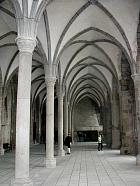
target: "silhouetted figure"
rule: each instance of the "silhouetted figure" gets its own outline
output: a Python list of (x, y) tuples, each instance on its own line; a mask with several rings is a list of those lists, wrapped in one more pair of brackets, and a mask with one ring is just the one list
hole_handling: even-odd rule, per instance
[(103, 147), (102, 140), (102, 136), (101, 133), (98, 137), (98, 151), (102, 150), (100, 151), (102, 151)]
[(64, 143), (67, 147), (67, 154), (70, 154), (71, 153), (70, 150), (72, 139), (69, 133), (68, 135), (65, 139)]

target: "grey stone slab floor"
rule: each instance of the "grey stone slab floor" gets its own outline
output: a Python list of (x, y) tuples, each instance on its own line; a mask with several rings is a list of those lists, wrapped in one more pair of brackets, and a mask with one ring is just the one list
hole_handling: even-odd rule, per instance
[[(71, 152), (72, 151), (71, 155), (67, 155), (64, 157), (60, 157), (56, 156), (57, 162), (57, 167), (54, 169), (49, 169), (45, 168), (44, 163), (45, 154), (44, 145), (35, 145), (31, 146), (30, 169), (30, 176), (33, 180), (34, 186), (127, 186), (140, 186), (140, 167), (135, 165), (136, 158), (133, 156), (124, 155), (120, 155), (118, 150), (109, 150), (105, 149), (104, 151), (100, 152), (97, 151), (97, 143), (77, 143), (72, 146)], [(0, 186), (9, 186), (12, 178), (14, 178), (14, 153), (5, 153), (5, 155), (0, 157)]]

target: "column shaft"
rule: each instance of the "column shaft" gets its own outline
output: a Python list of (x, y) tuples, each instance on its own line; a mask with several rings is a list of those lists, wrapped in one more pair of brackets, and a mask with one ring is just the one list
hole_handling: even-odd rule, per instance
[(32, 183), (29, 178), (29, 145), (30, 125), (30, 103), (31, 79), (32, 59), (32, 53), (36, 44), (36, 40), (17, 38), (17, 42), (19, 49), (19, 64), (18, 81), (17, 102), (16, 123), (16, 147), (15, 168), (15, 180), (14, 185), (32, 185)]
[(52, 77), (51, 78), (47, 78), (46, 81), (47, 87), (47, 91), (46, 108), (46, 167), (49, 168), (54, 168), (56, 165), (56, 159), (54, 157), (54, 86), (56, 79)]
[(2, 129), (2, 125), (3, 115), (2, 117), (3, 111), (2, 113), (3, 109), (3, 105), (2, 102), (3, 104), (2, 99), (2, 95), (0, 98), (0, 155), (4, 155), (3, 142), (3, 138)]
[(58, 96), (58, 155), (63, 156), (65, 155), (63, 148), (63, 97), (62, 96)]
[(68, 104), (65, 99), (64, 106), (64, 140), (68, 135)]
[(136, 119), (137, 135), (137, 151), (136, 164), (139, 165), (140, 165), (140, 55), (138, 52), (137, 57), (137, 73), (139, 74), (134, 75), (134, 78), (132, 77), (134, 79), (135, 93), (135, 98), (136, 102), (135, 100), (136, 106)]
[(140, 126), (139, 122), (140, 118), (140, 84), (138, 85), (136, 85), (135, 89), (135, 93), (136, 97), (135, 95), (136, 103), (136, 118), (137, 132), (137, 145), (138, 143), (137, 149), (136, 164), (139, 165), (140, 165)]
[(119, 120), (119, 107), (118, 96), (116, 86), (113, 91), (112, 100), (112, 149), (119, 149), (120, 147), (120, 132), (119, 127), (120, 129), (119, 125), (120, 121)]
[(68, 107), (68, 132), (71, 136), (71, 114), (70, 107)]
[[(16, 174), (16, 178), (24, 178), (29, 177), (29, 141), (30, 121), (30, 98), (31, 78), (31, 74), (32, 58), (32, 54), (28, 53), (20, 53), (19, 56), (19, 67), (18, 86), (17, 105), (16, 127)], [(26, 73), (26, 77), (25, 75)]]
[(135, 95), (136, 111), (136, 119), (137, 135), (137, 145), (138, 143), (137, 148), (136, 164), (139, 165), (140, 165), (140, 123), (139, 125), (140, 117), (140, 74), (134, 74), (136, 75), (132, 75), (132, 77), (134, 81), (135, 91)]
[(4, 155), (3, 142), (2, 127), (0, 127), (0, 155)]
[(138, 152), (136, 159), (136, 164), (139, 165), (140, 165), (140, 126), (139, 122), (140, 118), (140, 81), (139, 84), (135, 84), (135, 92), (136, 106), (136, 115), (137, 119), (136, 117), (137, 129), (137, 133), (138, 143), (138, 147), (137, 152), (138, 150), (137, 154)]

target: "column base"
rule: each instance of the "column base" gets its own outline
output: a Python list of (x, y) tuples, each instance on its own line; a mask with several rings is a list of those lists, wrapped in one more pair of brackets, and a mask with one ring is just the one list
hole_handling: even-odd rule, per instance
[(140, 155), (139, 153), (136, 157), (136, 165), (140, 165)]
[(11, 181), (11, 186), (33, 186), (33, 183), (31, 179), (29, 178), (18, 178)]
[(62, 148), (62, 150), (58, 150), (58, 156), (65, 156), (65, 152)]
[(123, 155), (128, 155), (129, 153), (128, 147), (121, 147), (120, 150), (120, 154)]
[(56, 166), (56, 158), (51, 158), (53, 159), (46, 159), (45, 162), (46, 168), (55, 168)]
[(4, 155), (4, 151), (5, 152), (3, 148), (0, 148), (0, 155)]

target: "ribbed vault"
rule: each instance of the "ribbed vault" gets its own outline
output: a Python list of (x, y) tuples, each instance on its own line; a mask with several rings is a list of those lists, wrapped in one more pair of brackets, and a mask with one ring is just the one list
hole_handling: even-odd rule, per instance
[[(121, 71), (122, 56), (124, 56), (130, 66), (131, 74), (136, 74), (136, 57), (137, 53), (136, 48), (136, 32), (138, 39), (138, 47), (139, 45), (139, 27), (137, 24), (139, 17), (139, 10), (140, 4), (139, 0), (134, 2), (130, 0), (122, 1), (121, 0), (108, 2), (103, 0), (96, 1), (94, 0), (73, 0), (67, 1), (59, 0), (55, 1), (55, 0), (24, 1), (18, 0), (11, 1), (7, 0), (1, 0), (0, 3), (0, 57), (1, 55), (0, 64), (2, 72), (2, 80), (3, 88), (5, 88), (11, 80), (14, 75), (18, 72), (18, 62), (19, 52), (15, 40), (17, 36), (22, 36), (25, 28), (31, 24), (34, 29), (34, 34), (31, 29), (28, 37), (36, 37), (37, 33), (37, 45), (33, 54), (32, 71), (32, 89), (31, 93), (32, 97), (32, 104), (34, 104), (39, 97), (40, 101), (40, 111), (43, 107), (43, 104), (46, 98), (46, 93), (45, 74), (56, 76), (58, 81), (57, 82), (55, 92), (55, 97), (59, 86), (66, 99), (70, 104), (71, 111), (79, 101), (80, 102), (83, 98), (88, 97), (94, 101), (100, 108), (106, 107), (107, 104), (111, 102), (113, 90), (113, 86), (115, 83), (116, 89), (120, 89), (120, 81), (122, 78), (122, 69)], [(27, 22), (27, 19), (34, 20), (36, 22)], [(120, 9), (122, 11), (116, 11), (116, 6)], [(16, 22), (15, 17), (18, 21)]]

